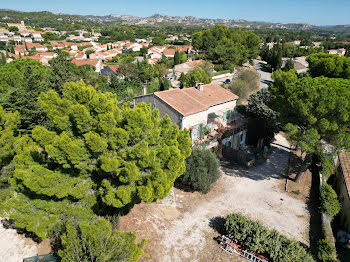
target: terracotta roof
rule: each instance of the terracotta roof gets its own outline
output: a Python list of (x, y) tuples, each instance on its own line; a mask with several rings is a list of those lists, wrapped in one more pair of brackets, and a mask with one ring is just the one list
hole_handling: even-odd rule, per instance
[(86, 65), (90, 65), (96, 67), (97, 63), (101, 60), (97, 59), (73, 59), (71, 62), (76, 65), (79, 66)]
[(187, 68), (175, 68), (175, 71), (178, 72), (183, 73), (187, 73), (191, 71), (191, 69)]
[(164, 49), (163, 54), (166, 55), (175, 55), (175, 51), (177, 50), (174, 49)]
[(186, 62), (186, 64), (192, 67), (197, 67), (205, 61), (201, 59), (200, 60), (196, 60), (188, 62)]
[(230, 101), (238, 99), (238, 96), (223, 88), (218, 84), (215, 83), (211, 84), (203, 85), (203, 91), (200, 91), (194, 87), (182, 89), (175, 89), (153, 93), (158, 97), (166, 103), (184, 116), (193, 114), (207, 110), (211, 106)]
[(117, 65), (109, 65), (106, 67), (109, 67), (115, 74), (116, 72), (116, 70), (121, 66)]
[(346, 185), (349, 197), (350, 197), (350, 152), (343, 152), (339, 154), (339, 159), (342, 171)]

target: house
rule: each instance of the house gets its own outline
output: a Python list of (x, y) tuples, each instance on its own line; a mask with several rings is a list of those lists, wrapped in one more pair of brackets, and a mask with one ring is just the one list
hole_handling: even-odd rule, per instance
[(175, 69), (174, 67), (176, 73), (185, 73), (185, 74), (192, 71), (197, 67), (198, 67), (205, 62), (204, 60), (200, 59), (201, 60), (197, 60), (186, 62), (181, 64), (175, 65)]
[(28, 43), (26, 44), (29, 51), (30, 50), (34, 50), (38, 52), (44, 52), (48, 51), (48, 50), (47, 46), (39, 44), (40, 43)]
[(22, 54), (20, 55), (25, 55), (25, 53), (27, 53), (25, 46), (26, 45), (16, 45), (14, 48), (16, 56), (17, 55)]
[(144, 46), (138, 43), (129, 43), (125, 45), (125, 50), (128, 51), (134, 51), (132, 52), (140, 51), (140, 49)]
[(107, 66), (106, 66), (100, 71), (103, 76), (109, 77), (114, 74), (115, 75), (117, 74), (117, 70), (119, 67), (119, 65), (109, 65)]
[(33, 56), (28, 56), (24, 58), (28, 58), (33, 59), (39, 61), (44, 65), (48, 66), (50, 64), (48, 63), (49, 59), (48, 58), (40, 56), (37, 54)]
[(341, 152), (338, 157), (338, 163), (336, 175), (336, 190), (340, 201), (342, 206), (340, 213), (340, 222), (342, 227), (350, 234), (350, 152)]
[(331, 54), (339, 55), (340, 56), (344, 56), (346, 52), (346, 49), (344, 48), (340, 48), (342, 49), (334, 49), (328, 50), (328, 53)]
[(208, 148), (214, 147), (219, 143), (215, 137), (217, 127), (219, 123), (223, 125), (228, 135), (222, 142), (226, 145), (236, 149), (245, 144), (246, 138), (246, 131), (235, 110), (238, 96), (225, 89), (215, 82), (211, 84), (199, 84), (195, 87), (180, 89), (179, 88), (163, 91), (156, 92), (152, 94), (146, 94), (134, 98), (134, 105), (143, 102), (151, 104), (153, 109), (158, 108), (161, 117), (168, 115), (173, 123), (178, 125), (180, 129), (189, 129), (193, 145), (197, 143), (203, 143)]
[(48, 59), (53, 59), (51, 58), (57, 57), (57, 54), (53, 52), (38, 52), (37, 55), (41, 56), (39, 57), (44, 57)]
[(102, 63), (100, 59), (74, 59), (70, 61), (77, 66), (89, 65), (94, 67), (95, 68), (95, 72), (100, 72), (102, 68)]
[(167, 58), (172, 57), (176, 56), (175, 55), (175, 51), (177, 50), (173, 49), (164, 49), (163, 53)]
[(18, 31), (24, 31), (28, 30), (24, 23), (24, 21), (20, 21), (22, 22), (20, 24), (16, 23), (8, 23), (7, 26), (10, 27), (16, 27), (20, 30)]

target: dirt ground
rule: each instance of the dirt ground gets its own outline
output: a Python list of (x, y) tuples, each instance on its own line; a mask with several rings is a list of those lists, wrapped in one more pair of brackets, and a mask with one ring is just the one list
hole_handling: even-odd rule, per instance
[[(222, 175), (210, 192), (205, 195), (198, 193), (185, 192), (175, 188), (165, 200), (151, 204), (142, 204), (135, 206), (129, 214), (121, 218), (121, 231), (136, 231), (138, 239), (147, 239), (147, 244), (145, 250), (149, 257), (144, 257), (140, 261), (176, 261), (244, 261), (239, 256), (231, 256), (220, 249), (214, 238), (218, 236), (218, 232), (224, 216), (233, 212), (239, 212), (252, 219), (261, 221), (266, 227), (276, 229), (280, 232), (309, 246), (309, 230), (310, 216), (307, 205), (311, 181), (311, 176), (306, 175), (301, 183), (297, 184), (289, 180), (287, 190), (285, 192), (285, 174), (287, 169), (289, 156), (289, 145), (285, 138), (278, 134), (271, 154), (265, 162), (249, 169), (222, 165)], [(50, 247), (43, 242), (39, 245), (31, 239), (19, 234), (13, 229), (5, 229), (0, 222), (0, 262), (20, 262), (25, 257), (48, 253)], [(291, 178), (294, 171), (290, 170)], [(299, 190), (299, 194), (294, 193)]]
[(23, 235), (17, 233), (16, 229), (5, 229), (3, 225), (0, 221), (0, 262), (22, 262), (24, 258), (33, 256), (37, 255), (38, 251), (38, 244), (31, 239), (27, 238)]
[(289, 192), (285, 192), (285, 179), (282, 175), (287, 170), (289, 155), (289, 145), (285, 138), (279, 134), (273, 146), (273, 151), (265, 163), (256, 166), (249, 169), (227, 166), (222, 166), (223, 175), (208, 194), (192, 193), (174, 189), (174, 193), (171, 197), (172, 201), (149, 204), (141, 204), (135, 207), (128, 215), (121, 218), (121, 231), (136, 231), (139, 239), (144, 238), (148, 240), (145, 250), (151, 257), (141, 259), (145, 261), (243, 261), (238, 257), (230, 256), (220, 249), (214, 238), (218, 236), (217, 225), (225, 215), (234, 212), (239, 212), (251, 219), (260, 221), (269, 228), (273, 228), (285, 235), (295, 239), (309, 247), (309, 223), (310, 217), (306, 203), (306, 197)]

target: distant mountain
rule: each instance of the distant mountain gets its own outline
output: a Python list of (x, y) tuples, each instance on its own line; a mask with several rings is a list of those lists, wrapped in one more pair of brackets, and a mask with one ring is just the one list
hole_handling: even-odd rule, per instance
[(215, 25), (220, 24), (232, 27), (257, 28), (281, 28), (303, 30), (311, 29), (313, 26), (306, 24), (296, 24), (298, 23), (287, 24), (263, 22), (249, 21), (241, 19), (219, 19), (199, 18), (192, 16), (172, 16), (157, 14), (147, 17), (140, 17), (129, 15), (112, 14), (107, 16), (84, 16), (90, 19), (94, 19), (100, 21), (121, 21), (122, 24), (127, 25), (150, 25), (154, 26), (169, 25), (198, 26), (206, 27)]
[(102, 26), (106, 24), (111, 24), (116, 23), (124, 25), (160, 26), (174, 25), (189, 26), (210, 27), (218, 24), (225, 25), (229, 27), (237, 27), (255, 29), (281, 29), (304, 30), (310, 30), (314, 32), (340, 33), (349, 34), (350, 32), (350, 25), (318, 26), (302, 23), (290, 23), (286, 24), (280, 23), (275, 23), (259, 21), (249, 21), (241, 19), (220, 19), (200, 18), (192, 16), (172, 16), (157, 14), (147, 17), (140, 17), (131, 15), (113, 14), (104, 16), (86, 15), (54, 14), (46, 11), (38, 12), (25, 12), (6, 9), (0, 9), (0, 23), (16, 22), (23, 21), (30, 25), (45, 27), (45, 26), (56, 27), (69, 24), (76, 25)]

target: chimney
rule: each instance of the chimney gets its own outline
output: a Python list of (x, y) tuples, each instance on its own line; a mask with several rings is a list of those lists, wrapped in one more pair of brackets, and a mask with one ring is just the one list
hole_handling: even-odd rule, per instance
[(203, 83), (200, 83), (196, 82), (196, 89), (200, 91), (201, 92), (203, 92), (204, 88), (204, 87)]
[(147, 87), (145, 84), (142, 88), (142, 95), (146, 95), (147, 93)]

